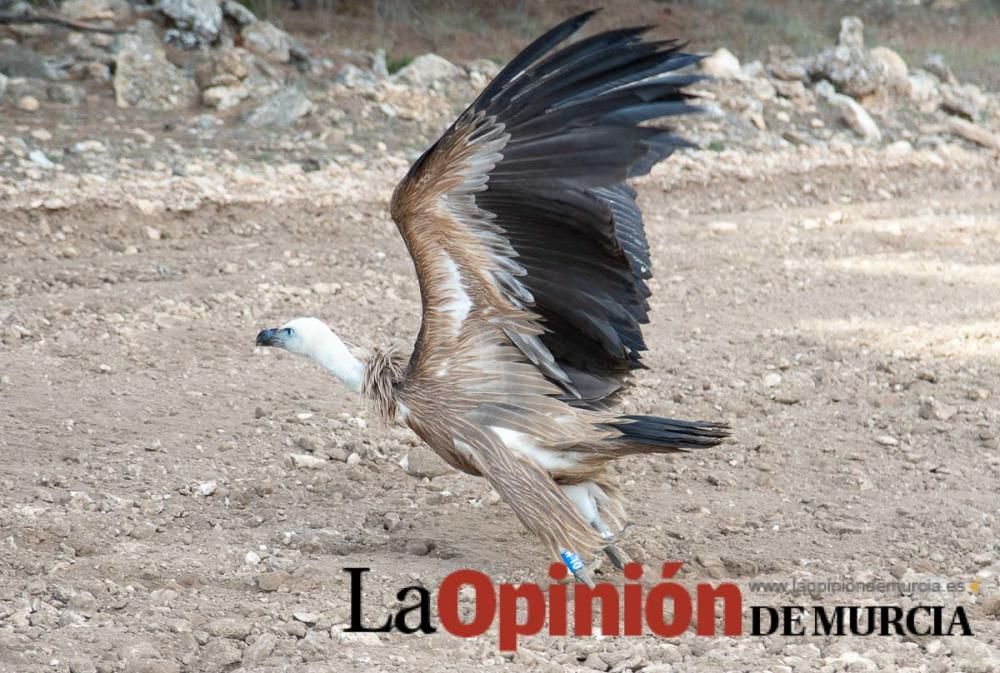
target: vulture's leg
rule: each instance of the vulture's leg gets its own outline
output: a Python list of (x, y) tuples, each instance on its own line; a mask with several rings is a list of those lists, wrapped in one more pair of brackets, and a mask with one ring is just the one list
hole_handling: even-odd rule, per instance
[[(604, 546), (604, 542), (585, 517), (581, 516), (577, 505), (544, 468), (524, 453), (512, 450), (504, 443), (502, 434), (491, 427), (495, 422), (497, 412), (491, 405), (483, 405), (477, 412), (454, 420), (455, 426), (454, 442), (455, 448), (474, 459), (476, 468), (492, 485), (529, 531), (537, 536), (552, 553), (560, 557), (578, 580), (594, 587), (594, 581), (590, 570), (582, 560), (591, 556)], [(483, 426), (491, 428), (484, 431)]]
[(615, 542), (617, 538), (599, 515), (591, 522), (592, 527), (596, 530), (607, 543), (602, 549), (616, 569), (623, 570), (625, 565), (629, 560), (627, 556), (616, 546)]
[(600, 486), (592, 482), (585, 482), (580, 484), (562, 485), (562, 489), (574, 504), (581, 515), (601, 537), (604, 543), (603, 550), (615, 568), (622, 570), (629, 559), (616, 545), (617, 537), (603, 519), (599, 500), (606, 500), (607, 496)]

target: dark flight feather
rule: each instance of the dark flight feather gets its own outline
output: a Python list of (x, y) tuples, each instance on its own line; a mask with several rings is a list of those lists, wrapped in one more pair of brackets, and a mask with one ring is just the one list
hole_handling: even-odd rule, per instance
[(624, 181), (644, 174), (675, 150), (691, 145), (668, 130), (642, 125), (653, 119), (696, 112), (684, 88), (702, 79), (695, 75), (673, 73), (699, 60), (672, 41), (643, 41), (647, 26), (606, 31), (555, 50), (593, 15), (592, 11), (563, 22), (534, 42), (505, 67), (462, 117), (480, 113), (493, 118), (511, 136), (483, 191), (475, 196), (478, 207), (491, 214), (517, 254), (515, 259), (525, 272), (519, 279), (534, 300), (526, 304), (541, 316), (547, 332), (540, 337), (570, 381), (566, 399), (574, 404), (601, 409), (623, 385), (630, 371), (641, 366), (641, 353), (645, 348), (640, 326), (648, 322), (648, 280), (652, 273), (648, 244), (634, 190)]

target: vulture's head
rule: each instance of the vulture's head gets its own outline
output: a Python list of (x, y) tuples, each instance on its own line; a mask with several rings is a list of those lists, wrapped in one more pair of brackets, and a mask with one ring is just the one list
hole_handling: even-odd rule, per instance
[(294, 319), (277, 328), (265, 329), (259, 332), (256, 338), (256, 345), (280, 348), (289, 352), (306, 356), (314, 359), (323, 349), (330, 337), (337, 338), (326, 324), (317, 318), (304, 317)]
[(256, 336), (256, 345), (279, 348), (292, 353), (304, 356), (315, 361), (333, 373), (353, 390), (359, 390), (364, 369), (363, 363), (352, 353), (350, 348), (338, 337), (326, 323), (314, 317), (301, 317), (289, 321), (280, 327), (261, 330)]

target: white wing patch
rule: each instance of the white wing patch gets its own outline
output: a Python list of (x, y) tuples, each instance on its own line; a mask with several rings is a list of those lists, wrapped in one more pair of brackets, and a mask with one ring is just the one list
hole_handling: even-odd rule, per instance
[(458, 267), (450, 257), (445, 257), (443, 264), (447, 274), (444, 287), (448, 299), (438, 307), (438, 310), (446, 314), (451, 318), (453, 336), (459, 336), (462, 326), (472, 307), (472, 301), (467, 292)]
[(491, 425), (490, 428), (507, 448), (527, 457), (544, 469), (550, 472), (573, 468), (578, 465), (578, 456), (577, 452), (546, 449), (538, 446), (530, 435), (504, 427)]

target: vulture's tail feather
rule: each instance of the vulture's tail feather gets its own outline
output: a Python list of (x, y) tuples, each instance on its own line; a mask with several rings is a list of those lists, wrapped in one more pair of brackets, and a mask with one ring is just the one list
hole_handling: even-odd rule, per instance
[(645, 415), (630, 415), (620, 417), (621, 422), (612, 425), (623, 434), (612, 441), (620, 446), (620, 451), (627, 454), (640, 453), (667, 453), (689, 449), (709, 448), (718, 445), (730, 435), (729, 426), (723, 423), (700, 421), (688, 421)]

